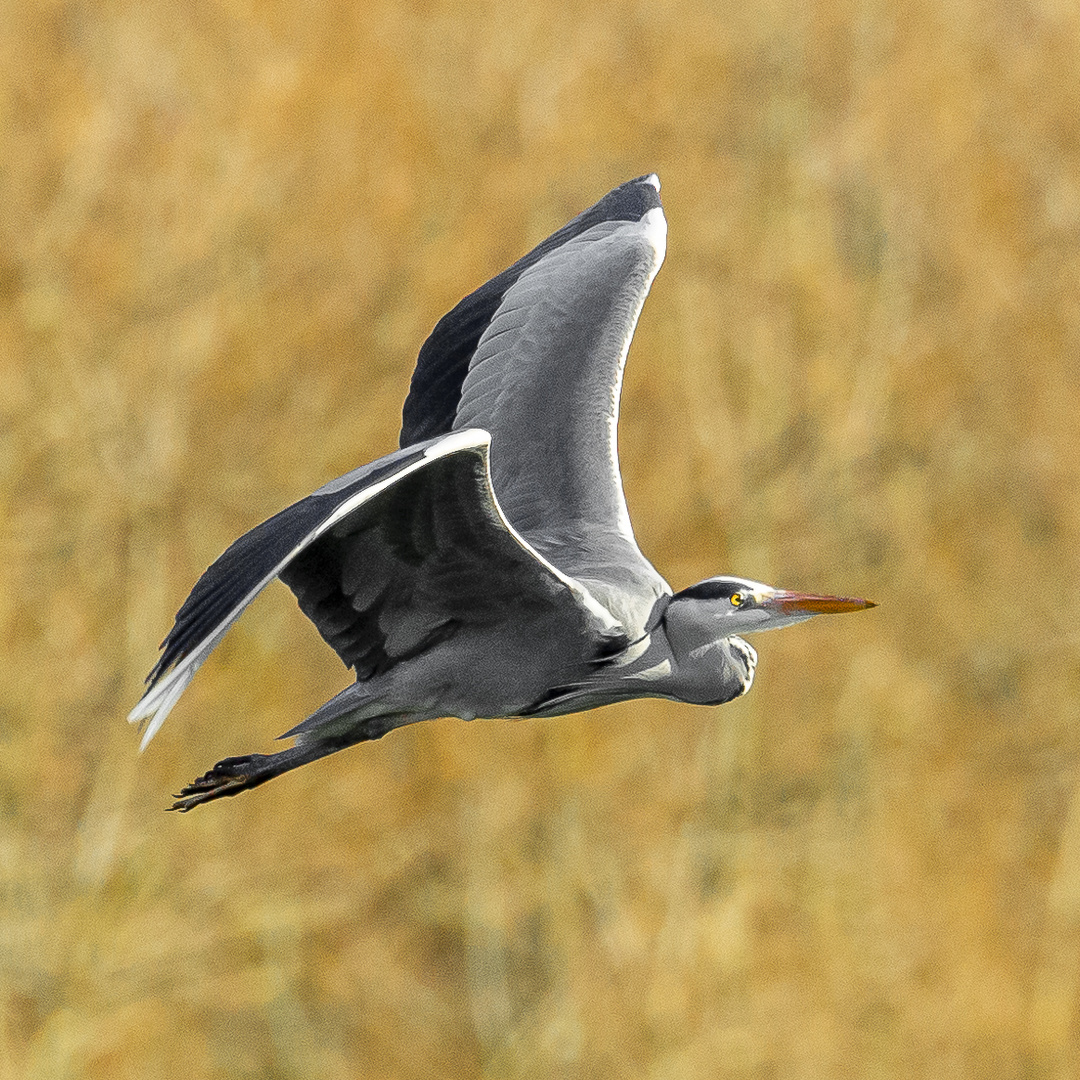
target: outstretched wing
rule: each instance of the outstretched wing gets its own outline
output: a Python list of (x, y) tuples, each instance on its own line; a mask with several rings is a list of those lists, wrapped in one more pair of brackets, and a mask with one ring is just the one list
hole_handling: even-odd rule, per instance
[(404, 412), (401, 444), (441, 431), (479, 427), (492, 433), (492, 480), (505, 515), (531, 544), (561, 570), (586, 583), (634, 635), (642, 632), (656, 599), (670, 590), (636, 545), (622, 489), (615, 439), (624, 362), (642, 305), (665, 252), (666, 228), (655, 174), (621, 185), (490, 282), (465, 299), (439, 322), (421, 351)]
[(202, 575), (176, 617), (142, 699), (129, 716), (130, 721), (150, 720), (141, 745), (146, 746), (210, 652), (253, 599), (276, 575), (287, 583), (323, 637), (362, 680), (420, 652), (459, 627), (501, 619), (537, 606), (557, 611), (583, 636), (593, 636), (602, 652), (626, 642), (621, 626), (584, 586), (551, 565), (518, 534), (501, 513), (490, 483), (487, 432), (467, 429), (396, 452), (341, 477), (243, 535)]

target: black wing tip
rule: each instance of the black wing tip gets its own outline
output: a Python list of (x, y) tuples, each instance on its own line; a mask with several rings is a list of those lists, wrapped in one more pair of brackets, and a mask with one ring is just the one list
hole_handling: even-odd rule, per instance
[(651, 172), (635, 178), (622, 186), (641, 185), (651, 186), (658, 196), (661, 189), (660, 178), (656, 172)]
[(642, 219), (649, 211), (662, 208), (660, 193), (661, 184), (658, 175), (654, 172), (637, 177), (622, 184), (612, 190), (582, 216), (589, 215), (594, 220), (622, 220), (637, 221)]
[(172, 640), (172, 632), (159, 647), (163, 652), (144, 680), (148, 692), (153, 689), (156, 685), (188, 656), (192, 650), (189, 646), (176, 647)]

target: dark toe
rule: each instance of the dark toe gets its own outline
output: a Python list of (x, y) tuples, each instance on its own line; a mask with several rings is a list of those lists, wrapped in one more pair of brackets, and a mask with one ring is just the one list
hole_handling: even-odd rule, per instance
[(234, 795), (258, 782), (258, 754), (223, 759), (206, 773), (183, 788), (174, 799), (178, 800), (168, 809), (186, 812), (198, 805), (222, 797)]

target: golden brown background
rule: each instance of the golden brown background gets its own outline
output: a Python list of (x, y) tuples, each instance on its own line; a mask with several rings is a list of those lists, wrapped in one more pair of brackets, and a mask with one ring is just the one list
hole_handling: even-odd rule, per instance
[[(1064, 0), (641, 2), (481, 2), (7, 1), (0, 6), (0, 1077), (277, 1078), (1068, 1078), (1080, 1070), (1080, 589), (1080, 8)], [(328, 479), (392, 448), (414, 355), (433, 322), (459, 298), (617, 183), (654, 168), (663, 178), (670, 247), (631, 352), (620, 435), (628, 496), (642, 546), (677, 587), (724, 570), (790, 586), (872, 596), (880, 608), (763, 637), (754, 692), (721, 710), (645, 702), (542, 723), (465, 725), (453, 719), (403, 730), (186, 817), (161, 813), (172, 792), (226, 754), (259, 751), (347, 682), (345, 674), (279, 585), (231, 632), (144, 756), (124, 720), (174, 612), (201, 570), (239, 533)]]

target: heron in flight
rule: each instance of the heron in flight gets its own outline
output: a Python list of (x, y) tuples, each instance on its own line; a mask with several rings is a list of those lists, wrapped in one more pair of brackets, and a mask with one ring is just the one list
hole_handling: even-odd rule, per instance
[(226, 758), (182, 790), (172, 808), (183, 811), (261, 784), (284, 772), (407, 724), (442, 717), (511, 719), (560, 715), (645, 696), (701, 704), (723, 704), (749, 691), (758, 657), (739, 635), (874, 606), (866, 600), (790, 592), (742, 578), (718, 575), (675, 593), (637, 547), (625, 501), (617, 458), (616, 431), (623, 368), (636, 322), (665, 252), (666, 227), (656, 174), (617, 187), (463, 301), (439, 321), (420, 351), (404, 410), (399, 449), (324, 486), (238, 538), (204, 573), (181, 608), (130, 720), (145, 723), (142, 748), (155, 734), (205, 659), (256, 596), (277, 576), (293, 591), (302, 609), (357, 680), (284, 735), (296, 741), (282, 752)]

